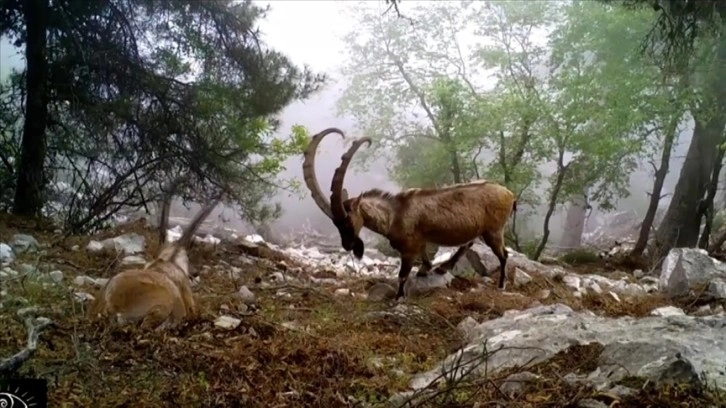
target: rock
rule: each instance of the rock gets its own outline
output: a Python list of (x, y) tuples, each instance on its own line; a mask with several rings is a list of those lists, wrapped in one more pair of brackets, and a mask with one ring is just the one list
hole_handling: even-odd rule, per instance
[(634, 278), (639, 279), (643, 277), (644, 276), (644, 272), (640, 269), (637, 269), (632, 272)]
[(577, 276), (570, 274), (569, 275), (565, 275), (563, 278), (563, 283), (567, 286), (576, 291), (578, 291), (581, 287), (581, 279)]
[(664, 307), (656, 308), (650, 312), (650, 315), (655, 316), (664, 316), (662, 317), (671, 316), (682, 316), (686, 313), (681, 309), (677, 307), (673, 306), (666, 306)]
[(442, 275), (434, 272), (429, 272), (427, 275), (422, 277), (411, 274), (404, 285), (404, 292), (406, 297), (415, 297), (427, 294), (439, 288), (447, 287), (448, 285), (454, 278), (452, 274), (448, 272)]
[(237, 295), (240, 297), (245, 304), (252, 303), (255, 301), (256, 297), (254, 293), (246, 286), (242, 286), (238, 291)]
[(698, 308), (693, 314), (693, 315), (700, 316), (704, 316), (712, 314), (712, 310), (710, 305), (706, 304), (708, 305), (703, 305)]
[(456, 327), (459, 333), (465, 341), (470, 341), (474, 336), (474, 329), (480, 324), (470, 316), (468, 316), (461, 321)]
[(215, 319), (214, 324), (217, 327), (230, 330), (236, 328), (243, 322), (239, 319), (231, 316), (226, 315), (222, 315)]
[(517, 396), (521, 393), (528, 382), (534, 382), (541, 377), (531, 372), (524, 371), (510, 375), (505, 379), (500, 387), (500, 390), (512, 399)]
[(608, 390), (607, 392), (614, 395), (624, 397), (622, 396), (627, 396), (632, 395), (632, 394), (637, 392), (637, 391), (631, 388), (621, 385), (616, 385)]
[(465, 259), (476, 273), (481, 276), (488, 276), (489, 273), (486, 266), (482, 263), (478, 253), (470, 249), (465, 252)]
[[(680, 315), (647, 317), (638, 319), (627, 317), (614, 319), (598, 316), (590, 312), (576, 312), (561, 303), (520, 311), (509, 311), (500, 318), (483, 322), (474, 329), (474, 338), (467, 346), (446, 358), (436, 369), (414, 376), (410, 384), (412, 389), (425, 388), (445, 370), (450, 372), (455, 361), (477, 361), (486, 349), (490, 354), (486, 363), (471, 369), (474, 374), (482, 374), (485, 368), (490, 375), (511, 367), (542, 362), (573, 345), (598, 342), (604, 347), (597, 361), (598, 368), (587, 376), (587, 381), (600, 387), (610, 386), (631, 374), (654, 382), (667, 381), (677, 378), (693, 382), (702, 382), (697, 373), (704, 373), (703, 379), (711, 385), (726, 390), (726, 373), (723, 369), (723, 363), (726, 359), (726, 338), (722, 335), (726, 327), (726, 317), (699, 317)], [(469, 368), (459, 367), (457, 371), (445, 375), (455, 381)]]
[(726, 279), (726, 269), (722, 263), (708, 256), (705, 250), (698, 248), (673, 248), (668, 254), (662, 265), (659, 281), (659, 288), (671, 297), (683, 296), (688, 294), (691, 288), (695, 285), (707, 283), (716, 279)]
[(99, 252), (103, 250), (104, 249), (104, 245), (100, 242), (98, 241), (92, 240), (87, 244), (86, 249), (90, 252)]
[(608, 408), (608, 405), (602, 402), (592, 399), (584, 399), (580, 401), (579, 401), (577, 405), (578, 408)]
[(0, 271), (0, 277), (14, 277), (19, 275), (19, 273), (13, 269), (6, 266), (1, 270)]
[[(598, 215), (593, 221), (597, 222), (596, 227), (590, 231), (583, 233), (583, 244), (599, 248), (610, 247), (614, 242), (623, 241), (635, 241), (638, 235), (642, 217), (632, 210), (622, 211)], [(662, 216), (662, 211), (657, 214), (657, 222)]]
[(15, 259), (15, 255), (11, 247), (4, 243), (0, 243), (0, 262), (4, 265), (6, 265), (10, 263)]
[(84, 275), (79, 275), (74, 278), (74, 284), (77, 286), (92, 285), (90, 286), (100, 287), (104, 286), (109, 280), (104, 278), (99, 278), (95, 279), (91, 277)]
[(532, 280), (532, 277), (528, 274), (518, 267), (514, 267), (514, 282), (515, 286), (520, 286), (524, 285), (528, 283)]
[(142, 265), (146, 264), (146, 260), (141, 256), (137, 255), (128, 255), (130, 256), (125, 256), (121, 261), (121, 265), (124, 266), (129, 266)]
[(397, 291), (398, 290), (391, 285), (386, 283), (377, 283), (368, 288), (367, 298), (368, 300), (377, 302), (380, 301), (391, 300), (395, 298)]
[(15, 253), (18, 254), (28, 251), (34, 250), (38, 250), (40, 248), (40, 244), (38, 242), (33, 236), (26, 234), (14, 234), (10, 245)]
[(537, 292), (536, 297), (541, 300), (547, 299), (550, 295), (552, 290), (544, 288), (546, 289), (542, 289)]
[(346, 288), (339, 288), (334, 291), (334, 295), (337, 296), (350, 296), (351, 294), (350, 289)]
[(49, 272), (49, 275), (52, 280), (56, 283), (61, 283), (63, 280), (64, 275), (62, 271), (58, 270), (54, 270), (54, 271)]
[(139, 234), (133, 233), (128, 233), (102, 241), (104, 248), (113, 249), (117, 252), (121, 252), (127, 255), (133, 255), (144, 251), (145, 243), (145, 237)]
[(726, 299), (726, 281), (719, 279), (715, 279), (709, 283), (708, 291), (708, 295), (712, 296), (713, 298), (720, 299)]

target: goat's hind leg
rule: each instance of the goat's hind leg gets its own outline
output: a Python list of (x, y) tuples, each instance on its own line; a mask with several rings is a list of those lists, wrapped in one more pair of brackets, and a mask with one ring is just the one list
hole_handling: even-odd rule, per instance
[(431, 261), (428, 255), (426, 247), (421, 250), (420, 255), (421, 261), (421, 265), (418, 270), (416, 276), (419, 277), (426, 277), (433, 266)]
[(508, 252), (504, 244), (503, 232), (495, 233), (487, 233), (482, 234), (483, 241), (489, 246), (500, 262), (500, 276), (498, 284), (498, 289), (502, 290), (505, 288), (506, 272), (506, 267), (508, 256)]
[(466, 253), (473, 244), (473, 241), (469, 243), (458, 248), (456, 252), (446, 261), (433, 270), (438, 274), (443, 275), (455, 267), (458, 262)]

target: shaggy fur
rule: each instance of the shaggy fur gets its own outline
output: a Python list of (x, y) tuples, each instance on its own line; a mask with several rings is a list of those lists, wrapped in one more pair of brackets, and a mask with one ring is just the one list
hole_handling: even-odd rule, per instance
[(397, 299), (404, 295), (403, 289), (416, 257), (423, 259), (419, 275), (424, 275), (433, 267), (425, 251), (426, 242), (444, 246), (458, 246), (459, 248), (451, 258), (437, 268), (436, 272), (442, 274), (451, 269), (473, 244), (475, 238), (481, 238), (492, 250), (499, 260), (501, 272), (498, 287), (504, 289), (506, 264), (508, 254), (504, 244), (504, 228), (509, 218), (516, 210), (516, 195), (504, 186), (483, 180), (432, 189), (409, 189), (395, 194), (375, 189), (369, 190), (353, 198), (348, 198), (343, 183), (347, 168), (354, 154), (363, 143), (371, 144), (370, 138), (358, 138), (341, 159), (341, 165), (336, 170), (332, 179), (330, 204), (325, 198), (318, 184), (314, 169), (316, 149), (323, 137), (331, 133), (337, 133), (344, 137), (343, 132), (335, 128), (329, 128), (314, 136), (306, 151), (303, 166), (304, 178), (314, 200), (323, 212), (330, 217), (340, 233), (342, 246), (360, 259), (365, 247), (359, 236), (361, 228), (365, 227), (389, 239), (390, 245), (400, 253), (401, 261)]
[(188, 318), (195, 316), (197, 311), (190, 284), (191, 275), (187, 251), (195, 232), (217, 204), (219, 199), (214, 200), (200, 210), (188, 226), (179, 240), (169, 245), (166, 241), (171, 196), (180, 182), (181, 177), (172, 183), (172, 187), (166, 193), (161, 206), (159, 228), (160, 251), (157, 257), (139, 269), (131, 269), (123, 271), (112, 277), (97, 295), (89, 310), (89, 317), (94, 318), (114, 318), (119, 324), (140, 323), (144, 327), (163, 329), (175, 326)]

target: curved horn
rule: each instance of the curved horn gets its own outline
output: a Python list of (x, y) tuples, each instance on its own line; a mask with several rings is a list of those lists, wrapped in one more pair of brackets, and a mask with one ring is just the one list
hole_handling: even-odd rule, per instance
[(163, 246), (166, 242), (168, 226), (168, 220), (170, 212), (171, 199), (176, 192), (179, 185), (180, 185), (184, 178), (183, 176), (178, 176), (177, 178), (173, 179), (164, 191), (162, 192), (163, 196), (160, 208), (159, 231), (159, 245)]
[(347, 191), (343, 191), (343, 184), (346, 171), (353, 156), (363, 143), (367, 143), (369, 147), (373, 141), (369, 138), (365, 137), (354, 140), (353, 144), (345, 154), (341, 158), (341, 164), (335, 171), (331, 185), (331, 209), (334, 219), (340, 219), (346, 216), (345, 210), (343, 204), (344, 199), (347, 199)]
[(311, 193), (311, 196), (317, 205), (329, 218), (333, 218), (330, 205), (319, 186), (315, 172), (315, 158), (318, 145), (325, 136), (331, 133), (337, 133), (346, 138), (343, 132), (337, 128), (328, 128), (313, 136), (311, 141), (306, 149), (304, 153), (303, 170), (304, 180)]

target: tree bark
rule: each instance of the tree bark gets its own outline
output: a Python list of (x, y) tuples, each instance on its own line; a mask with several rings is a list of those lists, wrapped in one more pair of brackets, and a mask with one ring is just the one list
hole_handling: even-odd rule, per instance
[(47, 151), (47, 142), (46, 127), (48, 112), (47, 105), (48, 101), (47, 86), (48, 71), (47, 54), (47, 34), (48, 0), (24, 0), (24, 15), (27, 33), (26, 52), (26, 107), (21, 149), (21, 155), (18, 167), (16, 188), (13, 209), (13, 213), (21, 215), (38, 215), (44, 203), (44, 163)]
[(717, 151), (717, 155), (716, 160), (713, 166), (710, 185), (709, 185), (706, 199), (702, 204), (703, 212), (702, 216), (705, 216), (705, 224), (698, 243), (698, 248), (706, 249), (708, 246), (714, 218), (714, 202), (718, 187), (718, 183), (722, 167), (722, 163), (724, 156), (724, 151), (720, 147)]
[(630, 254), (632, 256), (640, 256), (647, 247), (650, 234), (655, 218), (660, 200), (664, 182), (669, 170), (670, 159), (674, 142), (676, 137), (678, 125), (681, 117), (674, 117), (668, 125), (664, 138), (663, 148), (661, 154), (660, 165), (655, 171), (653, 187), (650, 196), (649, 205), (640, 228), (638, 239)]
[(582, 236), (584, 229), (586, 216), (588, 207), (586, 194), (583, 193), (582, 195), (573, 197), (568, 208), (562, 237), (560, 241), (560, 246), (565, 250), (578, 248), (581, 246)]
[(704, 87), (706, 94), (705, 112), (709, 110), (716, 111), (706, 117), (702, 114), (695, 114), (695, 126), (692, 140), (670, 203), (663, 220), (656, 232), (654, 253), (655, 259), (661, 259), (674, 247), (695, 247), (699, 238), (701, 216), (699, 206), (707, 191), (726, 121), (722, 107), (726, 105), (726, 82), (720, 74), (726, 67), (726, 38), (721, 38), (716, 50), (716, 54)]

